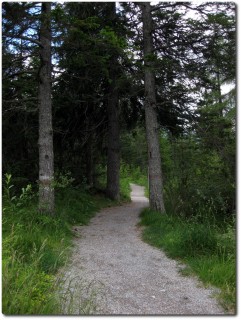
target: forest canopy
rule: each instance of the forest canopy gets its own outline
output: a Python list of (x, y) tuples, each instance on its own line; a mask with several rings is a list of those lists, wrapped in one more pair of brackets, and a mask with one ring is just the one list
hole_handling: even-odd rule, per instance
[[(11, 173), (20, 188), (29, 183), (36, 186), (49, 183), (43, 176), (52, 181), (59, 175), (70, 173), (77, 185), (85, 185), (92, 189), (107, 178), (106, 193), (113, 198), (119, 199), (119, 176), (120, 163), (140, 168), (146, 174), (149, 167), (150, 199), (154, 191), (155, 170), (159, 166), (162, 172), (157, 173), (162, 181), (155, 193), (163, 193), (170, 210), (190, 214), (198, 201), (212, 202), (216, 209), (226, 215), (232, 214), (235, 208), (235, 94), (236, 56), (235, 4), (230, 2), (204, 2), (200, 4), (189, 2), (158, 2), (153, 5), (130, 2), (121, 2), (117, 4), (110, 2), (51, 2), (46, 10), (46, 5), (36, 2), (3, 2), (2, 7), (2, 44), (3, 92), (2, 96), (3, 132), (3, 173)], [(175, 206), (168, 193), (175, 193), (183, 205)], [(156, 163), (150, 163), (152, 154), (157, 148), (160, 155)], [(150, 27), (150, 40), (144, 33)], [(52, 168), (47, 174), (46, 168)]]

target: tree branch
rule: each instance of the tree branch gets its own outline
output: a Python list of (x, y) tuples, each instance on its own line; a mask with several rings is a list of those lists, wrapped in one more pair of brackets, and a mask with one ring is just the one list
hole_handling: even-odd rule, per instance
[[(16, 73), (11, 73), (4, 75), (3, 74), (3, 79), (6, 79), (13, 78), (13, 77), (25, 74), (37, 74), (37, 71), (33, 70), (22, 70), (24, 71), (14, 72)], [(3, 70), (4, 72), (4, 69)]]
[(155, 7), (151, 8), (151, 12), (155, 11), (159, 9), (162, 9), (170, 7), (174, 7), (181, 4), (177, 3), (175, 3), (171, 4), (172, 3), (164, 5), (154, 6)]
[(6, 33), (4, 34), (3, 35), (3, 36), (11, 38), (17, 38), (31, 42), (36, 44), (41, 47), (43, 47), (43, 46), (41, 42), (37, 40), (26, 36), (20, 35), (13, 35)]

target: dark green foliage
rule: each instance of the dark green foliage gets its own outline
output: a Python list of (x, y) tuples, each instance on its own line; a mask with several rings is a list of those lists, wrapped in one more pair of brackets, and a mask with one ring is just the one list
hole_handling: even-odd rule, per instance
[(32, 43), (22, 38), (30, 32), (34, 40), (38, 39), (37, 33), (34, 31), (37, 27), (36, 8), (36, 4), (32, 3), (10, 3), (5, 2), (2, 6), (3, 30), (3, 54), (2, 58), (3, 74), (2, 106), (3, 114), (3, 172), (13, 172), (15, 177), (23, 177), (29, 181), (35, 182), (37, 178), (37, 165), (38, 161), (37, 148), (38, 121), (37, 114), (37, 78), (39, 63), (37, 56), (38, 52), (36, 43)]
[[(96, 178), (95, 168), (106, 163), (106, 140), (107, 122), (106, 105), (111, 81), (110, 70), (112, 56), (116, 54), (119, 58), (116, 70), (118, 89), (120, 94), (121, 118), (122, 127), (132, 128), (138, 123), (143, 124), (143, 96), (142, 36), (139, 31), (140, 18), (137, 5), (133, 3), (123, 3), (118, 8), (115, 21), (110, 22), (109, 15), (112, 6), (107, 3), (95, 3), (75, 2), (77, 3), (52, 4), (53, 50), (53, 111), (55, 166), (60, 170), (71, 170), (76, 180), (76, 184), (81, 184), (83, 180), (88, 183)], [(199, 110), (195, 117), (193, 111), (198, 102), (195, 95), (205, 91), (217, 95), (218, 91), (217, 73), (221, 84), (227, 81), (235, 81), (235, 59), (230, 57), (235, 57), (235, 4), (210, 4), (197, 6), (192, 4), (193, 10), (201, 10), (209, 12), (196, 20), (183, 18), (186, 9), (183, 3), (170, 3), (162, 9), (153, 11), (155, 55), (150, 55), (155, 67), (157, 104), (157, 111), (160, 125), (171, 132), (175, 136), (181, 135), (199, 115)], [(40, 62), (37, 55), (37, 43), (21, 39), (21, 36), (30, 36), (34, 40), (38, 41), (38, 3), (10, 3), (4, 2), (3, 7), (3, 172), (13, 172), (14, 177), (23, 177), (33, 183), (37, 180), (38, 173), (37, 136), (38, 132), (37, 105), (36, 101), (38, 72)], [(219, 132), (226, 129), (226, 123), (221, 123)], [(208, 117), (204, 115), (203, 120), (209, 128)], [(93, 162), (91, 178), (87, 175)], [(209, 133), (208, 143), (214, 145)], [(203, 133), (207, 132), (203, 125)], [(137, 56), (132, 54), (137, 51)]]
[[(105, 165), (108, 145), (106, 137), (108, 129), (107, 108), (113, 82), (113, 72), (115, 76), (115, 86), (120, 95), (125, 95), (125, 89), (129, 77), (124, 73), (119, 61), (123, 63), (127, 59), (125, 51), (126, 45), (126, 37), (123, 26), (118, 15), (112, 19), (113, 4), (101, 3), (67, 3), (65, 9), (66, 14), (70, 19), (68, 23), (66, 20), (66, 27), (68, 31), (64, 37), (61, 46), (57, 50), (59, 67), (65, 71), (59, 77), (54, 88), (54, 106), (56, 123), (55, 144), (56, 165), (61, 169), (65, 168), (72, 171), (77, 183), (82, 183), (83, 179), (91, 187), (96, 186), (99, 166)], [(113, 57), (119, 58), (118, 63), (113, 63)], [(111, 68), (115, 68), (111, 75)]]
[(165, 177), (165, 196), (168, 209), (168, 212), (174, 213), (185, 216), (210, 216), (210, 220), (213, 214), (218, 219), (222, 220), (226, 217), (232, 217), (235, 207), (235, 181), (234, 173), (227, 174), (227, 170), (232, 164), (223, 160), (218, 153), (214, 150), (203, 148), (200, 142), (190, 138), (175, 140), (169, 145), (167, 138), (163, 137), (161, 144), (170, 146), (166, 149), (167, 153), (163, 158), (163, 162)]
[(123, 130), (122, 134), (121, 135), (121, 155), (124, 162), (129, 164), (134, 169), (138, 167), (145, 173), (147, 174), (146, 170), (147, 166), (147, 148), (145, 135), (145, 129), (140, 126), (136, 126), (136, 127), (131, 130), (132, 131)]

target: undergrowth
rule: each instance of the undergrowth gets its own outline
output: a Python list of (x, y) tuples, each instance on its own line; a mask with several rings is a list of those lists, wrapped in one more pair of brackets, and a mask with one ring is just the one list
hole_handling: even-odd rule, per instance
[(179, 259), (184, 262), (188, 267), (181, 272), (186, 275), (191, 274), (197, 274), (204, 284), (208, 285), (212, 285), (220, 289), (219, 299), (227, 311), (234, 312), (235, 308), (236, 292), (235, 294), (236, 280), (235, 239), (235, 223), (232, 221), (223, 225), (210, 219), (210, 217), (202, 218), (202, 220), (195, 218), (182, 218), (175, 215), (160, 214), (145, 208), (141, 214), (141, 220), (140, 224), (146, 226), (143, 232), (143, 239), (151, 245), (164, 249), (168, 256), (172, 258)]
[(61, 309), (59, 298), (57, 295), (58, 280), (56, 276), (60, 267), (64, 266), (68, 258), (71, 245), (72, 234), (72, 225), (76, 224), (81, 225), (86, 225), (89, 221), (99, 209), (114, 204), (102, 195), (90, 195), (86, 191), (68, 186), (61, 188), (56, 188), (56, 213), (54, 217), (39, 214), (37, 210), (37, 196), (33, 193), (30, 185), (22, 189), (21, 193), (18, 197), (12, 193), (13, 187), (11, 183), (11, 175), (6, 175), (3, 198), (2, 234), (2, 312), (6, 315), (37, 315), (58, 314)]
[[(134, 183), (145, 187), (146, 191), (148, 188), (148, 184), (147, 175), (142, 171), (140, 167), (128, 164), (123, 161), (121, 161), (120, 170), (120, 198), (122, 203), (124, 202), (128, 202), (131, 200), (130, 195), (131, 190), (130, 183)], [(98, 185), (99, 189), (104, 190), (105, 190), (106, 186), (106, 167), (99, 167), (99, 172), (100, 170), (101, 174), (98, 180)]]

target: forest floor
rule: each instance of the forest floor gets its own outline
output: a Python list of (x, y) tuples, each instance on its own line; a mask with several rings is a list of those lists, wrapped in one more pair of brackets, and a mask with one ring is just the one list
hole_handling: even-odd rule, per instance
[(167, 257), (165, 253), (143, 242), (141, 238), (141, 229), (138, 225), (140, 212), (143, 208), (148, 206), (148, 200), (144, 196), (144, 188), (136, 185), (132, 184), (131, 203), (101, 210), (91, 221), (88, 226), (74, 226), (75, 236), (73, 250), (70, 263), (62, 272), (62, 278), (63, 314), (77, 314), (128, 315), (202, 315), (226, 314), (220, 306), (214, 296), (218, 289), (206, 288), (195, 278), (182, 276), (179, 272), (184, 266), (178, 262)]

